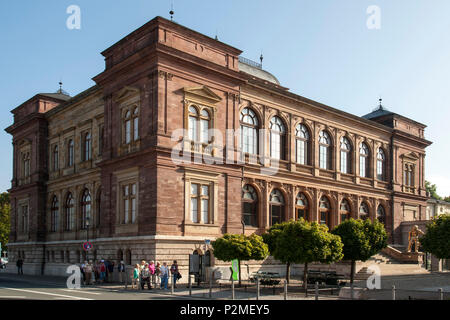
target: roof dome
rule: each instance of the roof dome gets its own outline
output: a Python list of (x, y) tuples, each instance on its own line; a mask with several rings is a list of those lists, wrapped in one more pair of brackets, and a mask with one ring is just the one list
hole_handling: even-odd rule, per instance
[(267, 81), (277, 85), (280, 85), (280, 83), (276, 77), (270, 73), (262, 69), (262, 65), (255, 62), (251, 60), (241, 57), (239, 57), (239, 61), (238, 66), (240, 71), (244, 72), (253, 76)]

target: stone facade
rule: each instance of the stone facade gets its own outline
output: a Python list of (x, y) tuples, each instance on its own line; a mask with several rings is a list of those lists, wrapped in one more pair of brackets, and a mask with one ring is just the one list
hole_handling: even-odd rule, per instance
[[(431, 143), (424, 138), (424, 125), (393, 113), (383, 112), (361, 118), (291, 93), (267, 72), (239, 58), (242, 51), (162, 18), (157, 17), (104, 51), (105, 70), (94, 78), (95, 86), (72, 98), (62, 93), (37, 95), (13, 110), (15, 123), (5, 130), (13, 136), (14, 163), (11, 193), (12, 205), (12, 227), (9, 248), (10, 261), (15, 261), (19, 256), (25, 259), (25, 273), (64, 274), (66, 265), (82, 262), (86, 257), (80, 245), (89, 238), (95, 247), (88, 255), (89, 259), (125, 260), (129, 266), (143, 260), (169, 261), (177, 259), (186, 280), (190, 253), (205, 254), (209, 249), (204, 243), (226, 233), (263, 233), (276, 217), (272, 195), (275, 189), (281, 195), (280, 220), (297, 218), (297, 196), (302, 193), (307, 201), (306, 218), (313, 221), (324, 221), (331, 229), (341, 222), (341, 205), (344, 200), (349, 203), (347, 215), (358, 219), (362, 207), (367, 209), (367, 218), (384, 221), (392, 244), (403, 244), (401, 223), (424, 220), (427, 197), (424, 185), (425, 148)], [(251, 109), (257, 119), (260, 134), (257, 161), (252, 161), (250, 153), (240, 154), (242, 111)], [(254, 223), (243, 224), (243, 187), (248, 185), (255, 191)], [(284, 124), (280, 161), (273, 157), (271, 122), (275, 116)], [(299, 123), (308, 129), (307, 161), (300, 165), (297, 155), (296, 128)], [(341, 172), (341, 137), (350, 140), (349, 168)], [(327, 168), (321, 168), (322, 148), (318, 141), (325, 130), (329, 136)], [(248, 262), (248, 272), (266, 267), (285, 269), (269, 259), (263, 263)], [(189, 153), (187, 162), (173, 162), (173, 149), (179, 146)], [(192, 139), (197, 129), (203, 138), (203, 124), (220, 131), (207, 138)], [(368, 146), (364, 175), (362, 176), (360, 145)], [(329, 204), (326, 215), (320, 207), (325, 197)], [(382, 167), (377, 162), (378, 150), (383, 150)], [(197, 113), (199, 128), (193, 121), (192, 113)], [(229, 138), (227, 129), (239, 132)], [(211, 266), (222, 265), (212, 257)], [(275, 164), (276, 172), (268, 173)], [(409, 169), (410, 179), (404, 179)]]

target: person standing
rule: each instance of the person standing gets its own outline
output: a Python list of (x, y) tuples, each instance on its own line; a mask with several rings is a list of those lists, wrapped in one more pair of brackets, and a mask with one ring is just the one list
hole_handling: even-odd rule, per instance
[(141, 288), (143, 291), (146, 283), (147, 283), (148, 290), (150, 290), (152, 289), (150, 283), (150, 275), (151, 277), (150, 271), (148, 265), (147, 263), (141, 271), (141, 280), (142, 280), (141, 284)]
[(89, 285), (91, 284), (92, 272), (92, 261), (88, 261), (90, 262), (85, 262), (84, 268), (85, 278), (85, 285)]
[(168, 290), (167, 285), (168, 287), (168, 283), (169, 269), (166, 262), (164, 262), (160, 269), (161, 285), (161, 289), (163, 289)]
[(123, 283), (124, 278), (125, 274), (125, 266), (124, 261), (120, 261), (119, 265), (118, 263), (118, 267), (119, 279), (120, 283)]
[(114, 282), (114, 266), (115, 266), (114, 262), (108, 261), (107, 262), (107, 282)]
[(17, 261), (16, 265), (18, 269), (18, 273), (19, 275), (23, 275), (23, 263), (24, 263), (22, 259), (23, 258), (19, 258)]
[(161, 267), (159, 262), (156, 262), (155, 271), (155, 279), (156, 277), (155, 282), (155, 287), (156, 289), (157, 285), (160, 285), (160, 269)]
[(104, 260), (101, 260), (100, 267), (100, 281), (101, 283), (105, 282), (106, 276), (106, 268)]
[(156, 279), (155, 268), (154, 261), (151, 261), (149, 265), (149, 268), (151, 276), (151, 284), (150, 282), (151, 286), (152, 286), (156, 287), (156, 283), (155, 285)]
[(133, 269), (132, 284), (132, 290), (136, 284), (136, 289), (140, 288), (139, 287), (139, 282), (140, 268), (139, 264), (136, 264), (134, 270)]
[(172, 276), (172, 280), (174, 285), (174, 288), (176, 288), (176, 282), (178, 279), (179, 274), (178, 265), (176, 260), (174, 260), (172, 265), (171, 266), (170, 271)]

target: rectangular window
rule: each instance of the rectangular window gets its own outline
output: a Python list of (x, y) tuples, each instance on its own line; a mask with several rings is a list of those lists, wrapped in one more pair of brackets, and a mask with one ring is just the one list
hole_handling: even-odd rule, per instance
[(281, 138), (279, 134), (275, 133), (271, 133), (271, 157), (275, 159), (280, 159), (281, 157)]
[(128, 184), (123, 186), (123, 223), (126, 224), (133, 224), (136, 222), (137, 204), (137, 200), (136, 196), (137, 192), (137, 185), (134, 183), (130, 184)]
[(328, 169), (328, 147), (324, 146), (321, 145), (319, 149), (319, 165), (321, 169)]
[(306, 163), (306, 150), (305, 146), (306, 142), (301, 140), (297, 140), (297, 163), (303, 165), (307, 164)]
[(210, 215), (211, 210), (210, 209), (210, 189), (209, 185), (204, 185), (192, 183), (191, 186), (191, 219), (193, 223), (201, 223), (208, 224), (212, 223)]
[(346, 173), (346, 174), (348, 173), (347, 168), (347, 161), (348, 163), (347, 156), (347, 152), (341, 151), (341, 171), (342, 173)]

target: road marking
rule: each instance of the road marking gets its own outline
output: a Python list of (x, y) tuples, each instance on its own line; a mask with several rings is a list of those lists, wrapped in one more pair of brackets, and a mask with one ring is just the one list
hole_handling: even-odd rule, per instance
[(92, 292), (82, 291), (84, 290), (70, 289), (60, 289), (60, 290), (68, 292), (76, 292), (96, 295), (100, 295), (101, 293)]
[(77, 300), (93, 300), (93, 299), (77, 297), (65, 295), (63, 295), (51, 293), (42, 292), (30, 290), (21, 289), (11, 288), (0, 287), (0, 289), (12, 290), (16, 291), (32, 293), (44, 295), (59, 296), (57, 297), (69, 298)]
[(0, 296), (0, 299), (24, 299), (27, 297), (23, 296)]

